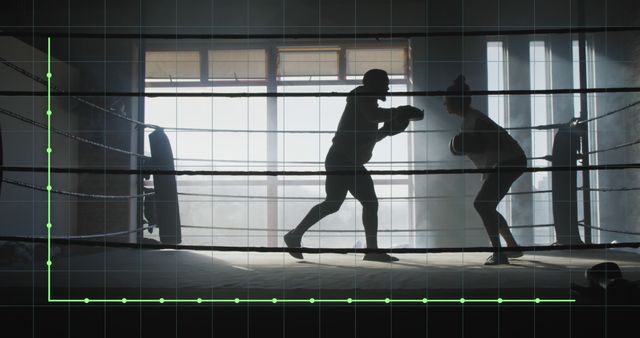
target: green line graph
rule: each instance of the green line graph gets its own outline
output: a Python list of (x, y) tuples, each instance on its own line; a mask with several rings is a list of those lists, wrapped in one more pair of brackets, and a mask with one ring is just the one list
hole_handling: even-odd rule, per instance
[(53, 299), (51, 292), (51, 227), (51, 155), (52, 151), (51, 144), (51, 118), (52, 114), (51, 105), (51, 38), (47, 37), (47, 108), (46, 112), (47, 118), (47, 220), (46, 226), (47, 230), (47, 288), (48, 302), (55, 303), (119, 303), (123, 304), (132, 303), (157, 303), (161, 304), (190, 303), (200, 304), (207, 303), (230, 304), (255, 303), (276, 304), (288, 304), (343, 303), (347, 304), (370, 303), (390, 304), (394, 303), (419, 304), (457, 303), (462, 305), (468, 303), (493, 303), (497, 304), (510, 303), (532, 304), (549, 303), (574, 303), (575, 299), (544, 299), (540, 298), (526, 299), (505, 299), (501, 298), (473, 299), (460, 298), (444, 299), (431, 299), (427, 298), (411, 299), (396, 299), (392, 298), (366, 299), (347, 298), (341, 299), (325, 299), (307, 298), (289, 299), (285, 298), (245, 299), (238, 298), (226, 299), (206, 299), (202, 298), (186, 299), (159, 298), (153, 299), (130, 299), (126, 298), (114, 299), (93, 299), (89, 298), (75, 299)]

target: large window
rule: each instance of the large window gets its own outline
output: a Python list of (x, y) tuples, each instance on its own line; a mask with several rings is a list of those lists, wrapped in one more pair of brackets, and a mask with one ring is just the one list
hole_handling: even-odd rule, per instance
[[(176, 169), (244, 170), (324, 170), (323, 161), (345, 105), (345, 97), (311, 97), (147, 98), (145, 102), (145, 122), (165, 127), (173, 149)], [(369, 45), (336, 43), (324, 46), (291, 45), (283, 47), (267, 44), (250, 48), (210, 46), (186, 46), (176, 51), (176, 46), (149, 46), (146, 53), (146, 90), (154, 92), (311, 92), (347, 92), (359, 85), (365, 71), (372, 68), (385, 69), (391, 76), (391, 91), (408, 91), (407, 41), (391, 42), (387, 41)], [(184, 243), (223, 245), (282, 245), (281, 238), (284, 233), (298, 224), (310, 208), (324, 198), (324, 177), (312, 176), (245, 177), (205, 176), (177, 176)], [(379, 230), (410, 229), (413, 218), (408, 201), (392, 198), (409, 196), (411, 180), (406, 176), (373, 177), (380, 200)], [(324, 219), (311, 230), (355, 230), (347, 234), (310, 232), (304, 239), (306, 246), (353, 246), (364, 242), (360, 204), (349, 198), (339, 212)], [(404, 133), (380, 142), (368, 167), (372, 169), (409, 169), (409, 137)], [(380, 246), (400, 246), (413, 243), (408, 233), (379, 232)], [(406, 97), (389, 97), (380, 106), (396, 106), (410, 103)], [(145, 143), (145, 152), (149, 155), (149, 146)]]
[[(529, 88), (533, 90), (553, 89), (551, 49), (551, 45), (545, 39), (529, 41)], [(553, 224), (551, 184), (551, 172), (536, 172), (531, 174), (532, 208), (533, 224)], [(509, 52), (504, 41), (487, 41), (487, 89), (492, 90), (503, 90), (508, 89)], [(530, 126), (554, 124), (553, 99), (563, 100), (561, 96), (546, 95), (530, 95)], [(534, 158), (540, 158), (552, 153), (554, 130), (531, 130), (531, 152), (526, 156)], [(496, 122), (504, 127), (510, 127), (509, 97), (501, 95), (489, 95), (488, 100), (488, 115)], [(567, 55), (572, 61), (573, 88), (580, 88), (580, 57), (578, 40), (573, 40), (571, 47), (571, 55)], [(555, 241), (555, 235), (552, 227), (540, 227), (533, 230), (535, 244), (549, 244)], [(586, 43), (586, 65), (587, 85), (595, 88), (595, 69), (593, 61), (593, 49)], [(497, 208), (512, 225), (511, 199), (508, 194)], [(591, 150), (597, 143), (597, 120), (591, 123), (589, 140)], [(574, 117), (580, 117), (581, 105), (580, 94), (574, 94), (572, 98)], [(596, 116), (595, 95), (589, 95), (587, 100), (589, 117)], [(592, 224), (598, 225), (599, 220), (598, 202), (592, 202), (591, 207)], [(583, 219), (583, 194), (579, 191), (577, 203), (579, 218)], [(548, 161), (541, 159), (534, 159), (528, 162), (530, 166), (539, 167), (550, 165)], [(597, 187), (599, 182), (597, 172), (591, 172), (591, 187)], [(592, 201), (598, 201), (598, 191), (590, 192)], [(590, 164), (596, 164), (597, 156), (590, 155)], [(582, 173), (578, 171), (578, 186), (582, 183)], [(597, 240), (597, 231), (593, 238)], [(583, 233), (582, 226), (579, 232)]]

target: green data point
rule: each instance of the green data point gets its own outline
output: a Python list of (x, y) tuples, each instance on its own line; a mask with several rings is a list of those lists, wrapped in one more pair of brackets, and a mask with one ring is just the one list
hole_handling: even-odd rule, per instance
[(347, 304), (348, 302), (349, 304), (353, 302), (352, 298), (348, 298), (347, 300)]
[(52, 151), (52, 149), (51, 148), (47, 148), (46, 151), (46, 152), (50, 154)]
[(52, 76), (52, 74), (50, 73), (48, 73), (46, 74), (47, 78), (51, 78)]
[(387, 303), (390, 303), (390, 299), (389, 298), (385, 298), (384, 302), (385, 300), (385, 303), (389, 304)]
[(202, 303), (202, 299), (201, 298), (197, 298), (196, 302), (197, 300), (197, 303)]
[(277, 303), (278, 299), (277, 301), (277, 298), (273, 298), (272, 301), (274, 304)]
[(126, 298), (122, 298), (122, 303), (126, 303), (127, 301), (127, 299)]
[(502, 298), (498, 298), (497, 301), (497, 303), (501, 304), (503, 301), (503, 299)]
[(315, 301), (315, 299), (314, 298), (310, 298), (309, 301), (309, 302), (313, 304)]
[(46, 185), (48, 186), (46, 187), (48, 191), (51, 191), (52, 187), (50, 185)]
[(535, 303), (540, 303), (541, 302), (540, 298), (535, 298)]
[(237, 304), (241, 301), (240, 300), (239, 298), (235, 298), (234, 302)]
[(52, 264), (52, 263), (49, 259), (46, 263), (48, 267), (49, 265), (49, 268)]
[(47, 223), (46, 227), (50, 229), (52, 226), (52, 224), (51, 223)]
[(52, 114), (52, 111), (51, 110), (47, 110), (46, 114), (49, 116), (53, 115)]
[(464, 304), (465, 302), (465, 298), (460, 298), (460, 300), (459, 300), (461, 304)]
[(428, 301), (428, 299), (427, 298), (423, 298), (422, 301), (422, 302), (426, 304)]
[(84, 298), (84, 303), (89, 303), (90, 299), (89, 301), (89, 298)]
[(165, 301), (165, 299), (164, 298), (160, 298), (159, 301), (160, 303), (164, 303)]

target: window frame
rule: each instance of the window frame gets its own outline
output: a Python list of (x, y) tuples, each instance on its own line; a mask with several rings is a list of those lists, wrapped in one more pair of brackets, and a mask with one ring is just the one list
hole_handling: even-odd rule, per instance
[[(384, 43), (386, 48), (403, 48), (405, 57), (405, 79), (390, 78), (390, 84), (406, 84), (410, 83), (409, 50), (409, 40), (394, 39), (376, 43), (368, 41), (361, 42), (345, 41), (330, 41), (320, 44), (316, 41), (308, 41), (302, 40), (284, 45), (280, 45), (263, 41), (239, 44), (230, 43), (208, 44), (187, 43), (173, 46), (165, 43), (152, 42), (146, 43), (143, 55), (147, 52), (168, 51), (198, 51), (200, 55), (200, 79), (192, 81), (181, 81), (177, 82), (169, 81), (143, 81), (145, 88), (164, 87), (192, 87), (241, 86), (261, 86), (268, 85), (271, 75), (277, 72), (268, 69), (277, 64), (278, 48), (320, 48), (331, 46), (339, 49), (338, 80), (283, 80), (275, 79), (277, 85), (281, 86), (294, 85), (306, 85), (312, 82), (328, 85), (361, 85), (361, 79), (348, 79), (346, 72), (346, 50), (351, 48), (364, 49), (381, 49), (380, 43)], [(255, 49), (264, 49), (266, 53), (265, 72), (266, 76), (265, 80), (227, 80), (208, 80), (209, 56), (209, 50), (253, 50)]]
[[(335, 41), (329, 40), (320, 42), (302, 40), (280, 44), (273, 41), (256, 40), (237, 43), (226, 41), (219, 43), (182, 43), (173, 45), (160, 42), (146, 42), (142, 49), (143, 64), (146, 65), (146, 51), (198, 51), (200, 55), (200, 79), (192, 81), (146, 81), (144, 67), (141, 73), (143, 79), (141, 83), (143, 90), (162, 88), (200, 87), (206, 88), (217, 87), (239, 87), (264, 86), (268, 92), (277, 92), (278, 86), (327, 85), (350, 85), (355, 87), (362, 84), (361, 78), (346, 75), (346, 50), (354, 48), (361, 49), (403, 48), (405, 60), (404, 78), (390, 77), (390, 85), (405, 85), (411, 90), (409, 39), (387, 39), (380, 41)], [(336, 80), (317, 79), (311, 80), (280, 80), (277, 74), (278, 48), (321, 48), (327, 46), (338, 47), (338, 76)], [(265, 49), (265, 80), (209, 80), (209, 50), (254, 50)], [(325, 182), (323, 176), (317, 180), (285, 179), (274, 177), (264, 177), (263, 179), (241, 180), (219, 180), (214, 184), (229, 186), (238, 185), (263, 186), (267, 187), (267, 196), (276, 198), (269, 202), (267, 220), (268, 237), (267, 246), (277, 246), (278, 239), (275, 235), (278, 228), (278, 194), (281, 187), (292, 185), (301, 186), (316, 186)], [(276, 170), (278, 165), (278, 133), (267, 132), (267, 163), (275, 157), (277, 163), (266, 164), (269, 170)], [(267, 97), (267, 131), (278, 131), (277, 97)], [(410, 195), (415, 191), (414, 181), (412, 177), (395, 179), (373, 177), (376, 184), (406, 186)], [(415, 223), (415, 200), (409, 199), (409, 223)], [(409, 160), (413, 158), (413, 136), (409, 135), (407, 151)], [(179, 183), (186, 185), (197, 185), (202, 182), (211, 182), (208, 180), (190, 180)], [(408, 225), (413, 228), (413, 224)]]

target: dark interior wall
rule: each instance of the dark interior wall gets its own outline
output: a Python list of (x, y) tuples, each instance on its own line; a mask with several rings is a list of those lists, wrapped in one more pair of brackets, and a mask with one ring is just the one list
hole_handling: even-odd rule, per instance
[[(123, 92), (138, 90), (138, 41), (126, 40), (53, 38), (51, 44), (53, 56), (71, 67), (77, 74), (74, 90), (102, 92), (114, 91)], [(132, 13), (130, 3), (93, 1), (70, 1), (62, 4), (58, 2), (36, 2), (12, 6), (11, 1), (7, 5), (9, 10), (2, 13), (3, 24), (28, 27), (22, 29), (29, 30), (32, 25), (44, 32), (76, 32), (105, 33), (105, 27), (127, 25), (120, 19)], [(138, 151), (132, 124), (108, 116), (99, 110), (73, 100), (64, 100), (69, 102), (69, 118), (75, 127), (65, 128), (82, 137), (93, 141), (122, 149)], [(69, 235), (85, 235), (127, 230), (137, 224), (135, 207), (126, 200), (103, 200), (88, 198), (74, 198), (74, 218), (82, 220), (80, 225), (71, 229)], [(53, 154), (54, 163), (61, 167), (124, 168), (136, 168), (135, 158), (104, 150), (95, 146), (69, 141), (67, 147), (82, 154), (74, 158), (60, 161), (59, 152)], [(74, 185), (63, 190), (102, 195), (125, 195), (136, 194), (136, 180), (127, 176), (117, 175), (104, 176), (100, 175), (81, 174), (73, 175)], [(134, 119), (138, 118), (138, 98), (109, 98), (105, 96), (84, 98), (94, 104), (123, 113)], [(37, 37), (21, 36), (23, 42), (33, 46), (41, 53), (46, 51), (46, 39)], [(54, 123), (58, 122), (59, 116), (54, 115)], [(60, 209), (55, 208), (52, 213), (56, 215)], [(61, 175), (53, 175), (56, 180)]]
[[(15, 5), (16, 14), (5, 22), (25, 22), (53, 30), (107, 33), (217, 33), (242, 34), (273, 33), (337, 33), (404, 32), (462, 29), (474, 30), (519, 29), (580, 26), (580, 4), (586, 4), (585, 25), (612, 25), (631, 24), (637, 17), (638, 5), (635, 1), (575, 0), (538, 0), (508, 1), (501, 0), (431, 1), (372, 0), (366, 1), (203, 0), (199, 1), (151, 0), (127, 1), (74, 1), (65, 3), (37, 2), (34, 9), (26, 5)], [(457, 74), (464, 73), (472, 87), (479, 90), (486, 89), (486, 37), (437, 38), (411, 38), (411, 61), (414, 90), (444, 90)], [(70, 61), (80, 72), (85, 90), (125, 91), (137, 90), (138, 50), (141, 41), (104, 39), (74, 40), (68, 45), (60, 38), (59, 59)], [(480, 222), (472, 207), (472, 197), (435, 202), (430, 201), (416, 208), (417, 227), (422, 228), (451, 228), (451, 232), (423, 238), (416, 244), (434, 246), (483, 245), (487, 243), (482, 231), (461, 230), (470, 227), (480, 227)], [(125, 149), (138, 148), (128, 133), (132, 132), (130, 124), (104, 117), (101, 113), (84, 110), (77, 118), (85, 136)], [(622, 47), (629, 44), (630, 35), (611, 33), (602, 42), (594, 37), (600, 59), (609, 63), (622, 76), (608, 77), (609, 72), (596, 74), (598, 86), (624, 86), (632, 79), (623, 80), (626, 66), (617, 62), (618, 55), (629, 60), (632, 49)], [(468, 195), (476, 192), (480, 183), (477, 175), (415, 177), (416, 195)], [(130, 224), (135, 210), (124, 204), (109, 207), (86, 203), (80, 216), (96, 226), (79, 231), (89, 233), (108, 224), (109, 230), (120, 230), (126, 224)], [(510, 51), (509, 77), (511, 89), (528, 89), (528, 37), (503, 37)], [(455, 132), (416, 136), (415, 160), (456, 160), (450, 167), (470, 166), (469, 162), (453, 158), (447, 151), (448, 140)], [(457, 129), (460, 121), (444, 114), (441, 98), (414, 98), (415, 105), (426, 108), (427, 116), (415, 129)], [(81, 177), (80, 189), (126, 195), (132, 187), (128, 178), (97, 178)], [(114, 166), (133, 165), (130, 158), (85, 148), (80, 163), (84, 165)], [(530, 103), (527, 97), (510, 97), (511, 125), (528, 125), (530, 121)], [(531, 224), (530, 200), (519, 196), (513, 202), (522, 206), (514, 215), (514, 224)], [(554, 51), (562, 50), (553, 58), (568, 66), (566, 42), (560, 37), (551, 37)], [(569, 85), (567, 70), (554, 67), (554, 88)], [(554, 101), (554, 112), (566, 111), (573, 105), (567, 97)], [(136, 99), (125, 99), (125, 110), (134, 118), (138, 116)], [(525, 149), (530, 149), (530, 133), (513, 132)], [(525, 190), (531, 176), (523, 175), (514, 189)], [(474, 106), (486, 110), (487, 99), (474, 98)], [(625, 159), (637, 161), (638, 151), (629, 148)], [(119, 105), (111, 100), (97, 98), (96, 102), (108, 106)], [(526, 242), (530, 239), (530, 232), (515, 233)], [(606, 111), (605, 100), (598, 100), (599, 111)], [(637, 126), (638, 120), (630, 120), (620, 125)], [(620, 99), (611, 99), (610, 106), (614, 107)], [(638, 114), (626, 114), (628, 119), (635, 119)], [(628, 135), (634, 133), (635, 128), (627, 128)], [(553, 118), (563, 119), (567, 117), (561, 114)]]
[[(30, 236), (46, 237), (47, 209), (47, 193), (3, 182), (0, 200), (0, 234), (5, 235)], [(47, 167), (47, 130), (2, 114), (0, 120), (2, 131), (2, 158), (4, 166)], [(47, 69), (47, 54), (13, 37), (0, 37), (0, 56), (20, 68), (45, 80)], [(62, 236), (75, 233), (77, 227), (75, 198), (51, 193), (51, 220), (53, 236)], [(0, 107), (13, 113), (46, 126), (47, 96), (42, 97), (3, 97), (0, 102)], [(51, 167), (65, 167), (78, 161), (78, 148), (75, 142), (52, 132), (51, 141)], [(47, 87), (0, 63), (0, 90), (17, 91), (46, 91)], [(74, 105), (65, 98), (52, 97), (51, 102), (52, 117), (51, 128), (62, 130), (76, 130), (79, 123), (72, 112)], [(77, 88), (79, 83), (77, 71), (58, 59), (51, 58), (51, 85), (66, 90)], [(47, 185), (47, 173), (31, 173), (5, 172), (2, 178), (36, 186), (44, 190)], [(74, 175), (52, 174), (51, 185), (54, 190), (77, 191), (78, 181)]]
[[(82, 48), (71, 48), (70, 59), (72, 64), (78, 62), (77, 68), (83, 73), (84, 90), (99, 92), (125, 92), (138, 91), (138, 49), (136, 41), (118, 40), (88, 40), (72, 41)], [(81, 135), (92, 140), (117, 148), (139, 153), (136, 137), (138, 130), (132, 123), (107, 115), (102, 111), (79, 105), (77, 112), (79, 123), (83, 127)], [(82, 199), (78, 206), (79, 218), (86, 221), (79, 234), (101, 233), (105, 230), (112, 232), (128, 230), (136, 224), (136, 207), (132, 200), (107, 200), (98, 202), (94, 199)], [(101, 175), (81, 174), (79, 178), (79, 189), (84, 192), (111, 195), (130, 195), (137, 194), (137, 179), (123, 175)], [(79, 148), (83, 155), (80, 159), (78, 165), (85, 167), (114, 168), (137, 168), (137, 158), (94, 147), (93, 145), (80, 144)], [(134, 119), (138, 119), (138, 98), (124, 97), (105, 97), (91, 98), (96, 104)]]
[[(639, 58), (637, 32), (614, 34), (594, 34), (589, 41), (594, 51), (592, 62), (595, 66), (595, 72), (592, 80), (597, 87), (637, 87), (639, 83), (637, 66)], [(623, 191), (619, 192), (609, 192), (593, 193), (594, 205), (598, 207), (595, 211), (599, 217), (599, 227), (636, 233), (640, 232), (640, 212), (637, 207), (640, 202), (637, 192)], [(597, 133), (590, 129), (592, 148), (605, 149), (638, 140), (640, 122), (638, 106), (635, 106), (622, 112), (597, 121)], [(628, 6), (617, 2), (604, 10), (601, 19), (611, 26), (631, 26), (640, 24), (640, 6), (636, 1)], [(602, 188), (640, 187), (640, 175), (637, 170), (625, 170), (623, 171), (601, 171), (591, 177)], [(603, 114), (640, 100), (638, 93), (608, 93), (597, 96), (590, 109), (590, 116)], [(637, 163), (640, 159), (640, 149), (635, 145), (601, 153), (591, 157), (601, 164), (624, 163)], [(635, 241), (639, 236), (602, 232), (601, 237), (602, 242), (619, 241)]]

